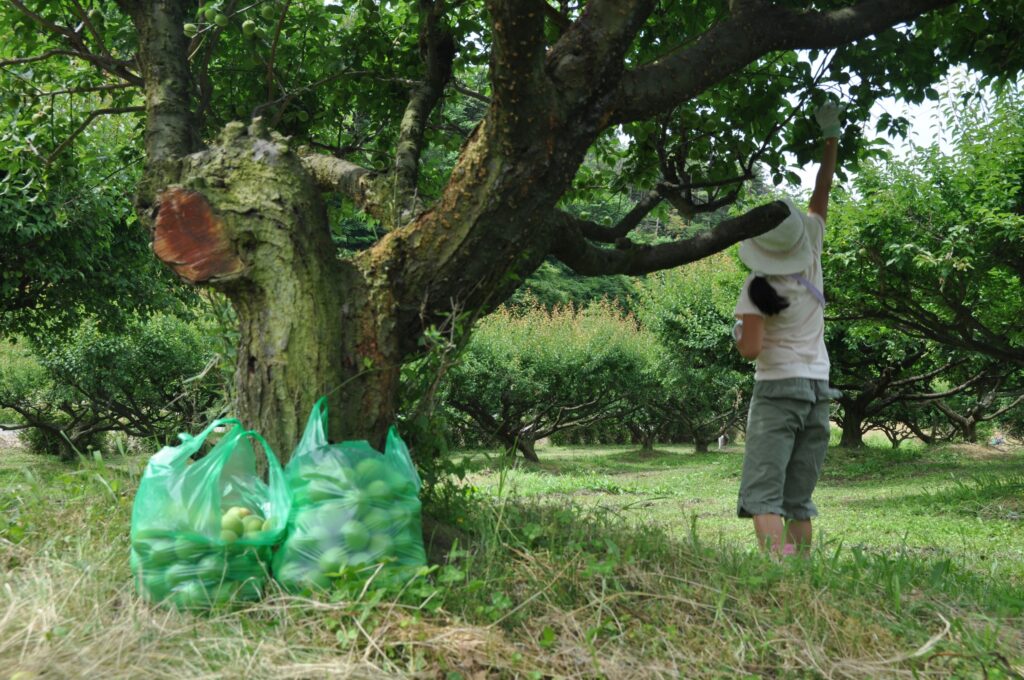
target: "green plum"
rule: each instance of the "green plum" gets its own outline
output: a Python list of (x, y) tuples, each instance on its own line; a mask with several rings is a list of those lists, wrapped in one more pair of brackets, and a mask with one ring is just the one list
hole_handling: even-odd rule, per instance
[(342, 547), (334, 547), (324, 552), (318, 559), (318, 566), (321, 571), (325, 573), (337, 573), (347, 562), (347, 553)]
[(339, 497), (340, 490), (335, 486), (323, 482), (323, 481), (316, 480), (310, 484), (306, 491), (310, 503), (318, 503), (330, 500)]
[(371, 508), (363, 518), (363, 522), (368, 530), (375, 533), (384, 532), (388, 531), (392, 526), (392, 516), (390, 511), (382, 508)]
[(378, 479), (369, 483), (365, 489), (365, 493), (370, 500), (374, 502), (381, 503), (387, 502), (392, 498), (393, 494), (392, 486), (386, 480)]
[(357, 520), (350, 520), (341, 527), (340, 533), (349, 549), (353, 552), (357, 552), (362, 550), (369, 544), (369, 533), (366, 526)]
[(201, 580), (218, 582), (224, 577), (226, 565), (222, 556), (213, 554), (204, 557), (199, 561), (196, 567), (196, 577)]
[(284, 564), (281, 569), (275, 572), (274, 577), (281, 583), (286, 586), (297, 582), (303, 578), (308, 570), (307, 566), (297, 561), (291, 561)]
[(393, 549), (393, 542), (391, 537), (386, 533), (377, 533), (371, 537), (369, 542), (368, 551), (378, 561), (385, 557), (391, 556)]
[(287, 540), (285, 544), (289, 550), (300, 555), (309, 555), (319, 551), (321, 540), (308, 534), (292, 534)]
[(175, 547), (175, 553), (178, 559), (183, 560), (190, 560), (207, 551), (207, 546), (199, 542), (184, 536), (176, 538), (174, 545)]
[(150, 540), (149, 547), (149, 553), (144, 559), (144, 565), (151, 568), (169, 565), (176, 561), (177, 558), (175, 542), (168, 539)]
[(146, 541), (154, 539), (167, 538), (172, 538), (175, 536), (175, 532), (161, 528), (150, 528), (146, 529), (141, 529), (137, 530), (132, 533), (132, 541)]
[(370, 508), (372, 504), (370, 497), (364, 492), (358, 489), (354, 489), (345, 496), (345, 505), (358, 517), (363, 516)]
[(170, 589), (162, 572), (151, 571), (142, 574), (141, 582), (143, 587), (141, 593), (146, 600), (155, 602), (165, 599), (170, 592)]
[(178, 563), (170, 566), (165, 572), (164, 577), (168, 585), (172, 587), (196, 577), (196, 567), (190, 564), (184, 563)]
[(376, 562), (373, 557), (369, 552), (358, 552), (350, 555), (348, 559), (348, 564), (350, 567), (357, 568), (365, 567)]
[(356, 481), (364, 488), (372, 482), (381, 478), (385, 472), (385, 468), (381, 461), (376, 458), (366, 458), (358, 462), (354, 469)]
[(397, 503), (389, 509), (392, 524), (395, 529), (403, 529), (409, 522), (412, 514), (409, 508), (405, 505), (401, 503)]
[(243, 522), (243, 528), (244, 534), (249, 535), (259, 533), (263, 530), (264, 521), (261, 517), (254, 515), (244, 517)]
[(176, 606), (183, 609), (192, 609), (209, 607), (210, 601), (210, 594), (202, 582), (193, 580), (183, 584), (172, 592), (169, 599)]
[(239, 536), (244, 533), (244, 524), (242, 518), (236, 513), (229, 512), (223, 516), (221, 523), (221, 530), (230, 531)]
[(316, 541), (317, 545), (321, 545), (337, 543), (338, 539), (338, 530), (322, 524), (312, 526), (306, 534), (311, 540)]

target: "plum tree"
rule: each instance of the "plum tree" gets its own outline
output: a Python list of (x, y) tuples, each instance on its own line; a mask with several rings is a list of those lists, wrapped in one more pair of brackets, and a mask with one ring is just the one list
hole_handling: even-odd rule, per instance
[[(420, 350), (423, 331), (462, 310), (493, 310), (550, 256), (584, 275), (639, 274), (692, 262), (770, 228), (786, 213), (780, 203), (769, 203), (673, 242), (648, 246), (627, 238), (641, 217), (664, 200), (688, 217), (730, 204), (763, 162), (777, 183), (783, 181), (786, 149), (808, 161), (814, 148), (814, 125), (796, 115), (824, 97), (823, 86), (844, 87), (850, 108), (844, 151), (857, 150), (871, 103), (885, 95), (921, 101), (951, 63), (964, 61), (992, 75), (1016, 73), (1022, 62), (1017, 3), (940, 0), (765, 1), (545, 0), (395, 0), (379, 3), (286, 2), (256, 6), (225, 0), (191, 39), (183, 29), (201, 7), (185, 0), (120, 0), (97, 3), (106, 17), (102, 31), (88, 21), (78, 0), (5, 0), (1, 18), (6, 43), (0, 64), (42, 76), (50, 59), (82, 65), (76, 91), (90, 86), (95, 107), (127, 114), (143, 106), (145, 163), (136, 203), (139, 220), (152, 230), (153, 252), (187, 282), (219, 289), (231, 299), (239, 319), (236, 385), (238, 414), (283, 454), (296, 442), (309, 406), (319, 394), (331, 394), (332, 436), (381, 442), (395, 415), (401, 364)], [(564, 209), (585, 186), (580, 179), (620, 188), (643, 187), (645, 195), (621, 221), (604, 225)], [(363, 214), (378, 237), (359, 252), (337, 253), (328, 216)], [(241, 102), (258, 117), (250, 122), (229, 122)], [(240, 28), (247, 20), (263, 22), (250, 38)]]

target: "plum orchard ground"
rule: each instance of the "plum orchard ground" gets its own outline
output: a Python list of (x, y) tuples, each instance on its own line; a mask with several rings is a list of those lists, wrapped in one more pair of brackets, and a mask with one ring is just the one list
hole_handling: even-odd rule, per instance
[[(142, 458), (71, 466), (16, 450), (0, 450), (0, 667), (7, 677), (81, 677), (83, 669), (104, 678), (239, 677), (280, 680), (315, 677), (588, 678), (840, 677), (845, 678), (1008, 678), (1024, 669), (1024, 619), (1021, 512), (1023, 449), (1000, 454), (973, 447), (846, 452), (833, 448), (819, 495), (825, 543), (812, 560), (773, 564), (752, 551), (749, 525), (730, 516), (741, 457), (734, 446), (727, 453), (698, 454), (676, 447), (642, 459), (626, 448), (543, 449), (541, 466), (501, 473), (478, 453), (471, 455), (480, 502), (462, 517), (476, 534), (475, 555), (435, 571), (433, 584), (419, 583), (399, 598), (395, 592), (344, 590), (331, 602), (277, 596), (238, 612), (198, 616), (148, 607), (132, 593), (127, 561), (129, 516)], [(688, 531), (696, 514), (698, 542)]]
[[(882, 435), (875, 435), (876, 448), (859, 453), (832, 448), (815, 499), (821, 514), (814, 525), (820, 541), (832, 546), (842, 544), (886, 551), (906, 550), (915, 554), (946, 555), (974, 572), (998, 574), (1024, 583), (1024, 449), (1009, 450), (977, 445), (955, 445), (930, 449), (905, 443), (906, 449), (891, 451)], [(480, 453), (470, 455), (471, 464), (482, 468), (470, 477), (480, 488), (494, 494), (502, 483), (510, 497), (567, 500), (616, 513), (637, 522), (657, 522), (678, 538), (688, 536), (694, 516), (699, 536), (709, 542), (745, 545), (753, 540), (749, 522), (735, 519), (735, 504), (742, 462), (742, 444), (732, 444), (720, 453), (693, 454), (688, 448), (660, 447), (655, 455), (641, 458), (631, 447), (549, 447), (540, 450), (541, 466), (507, 471), (504, 481)]]

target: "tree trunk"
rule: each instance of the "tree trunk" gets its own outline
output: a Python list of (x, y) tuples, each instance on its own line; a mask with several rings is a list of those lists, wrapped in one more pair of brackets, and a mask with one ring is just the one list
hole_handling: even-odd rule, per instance
[(977, 443), (978, 438), (977, 429), (978, 421), (973, 418), (966, 418), (961, 427), (962, 435), (966, 443)]
[(862, 448), (864, 444), (862, 428), (863, 430), (864, 411), (860, 404), (844, 400), (839, 400), (843, 408), (842, 433), (840, 442), (840, 446), (846, 448)]
[(641, 453), (650, 453), (654, 451), (656, 439), (654, 432), (642, 432), (640, 441), (641, 445)]
[(380, 448), (395, 410), (400, 359), (394, 327), (395, 315), (386, 295), (372, 285), (373, 273), (337, 259), (319, 193), (301, 164), (280, 137), (236, 123), (228, 126), (220, 146), (185, 158), (179, 183), (161, 193), (154, 231), (154, 252), (186, 280), (218, 287), (229, 297), (238, 315), (240, 332), (235, 378), (237, 417), (264, 436), (283, 462), (289, 458), (316, 399), (328, 394), (331, 439), (366, 439)]
[(540, 462), (535, 450), (535, 442), (533, 438), (520, 435), (516, 441), (516, 447), (523, 455), (525, 459), (531, 462), (538, 463)]
[(639, 444), (641, 453), (649, 453), (654, 451), (654, 446), (656, 439), (656, 435), (653, 429), (648, 429), (632, 424), (627, 424), (627, 428), (630, 432), (633, 438), (633, 442)]
[(934, 433), (934, 425), (932, 434), (925, 433), (924, 430), (915, 423), (907, 422), (906, 424), (912, 433), (926, 445), (931, 445), (935, 443), (936, 439)]
[(696, 453), (707, 453), (709, 450), (709, 442), (702, 440), (695, 440), (694, 444)]

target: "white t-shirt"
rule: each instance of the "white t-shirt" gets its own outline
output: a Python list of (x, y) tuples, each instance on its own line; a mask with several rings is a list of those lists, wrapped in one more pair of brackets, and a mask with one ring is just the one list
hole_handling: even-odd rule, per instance
[[(734, 313), (737, 317), (748, 314), (764, 317), (764, 335), (762, 349), (756, 360), (755, 380), (759, 381), (792, 378), (828, 379), (830, 364), (824, 340), (824, 323), (823, 308), (815, 296), (800, 282), (787, 276), (768, 276), (767, 280), (790, 305), (777, 315), (765, 316), (749, 298), (749, 285), (754, 277), (751, 273), (744, 282)], [(824, 222), (818, 214), (804, 213), (803, 218), (813, 256), (811, 265), (802, 275), (824, 293), (821, 259), (824, 233)]]

